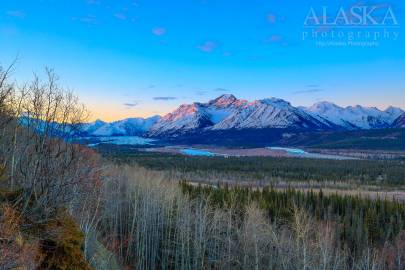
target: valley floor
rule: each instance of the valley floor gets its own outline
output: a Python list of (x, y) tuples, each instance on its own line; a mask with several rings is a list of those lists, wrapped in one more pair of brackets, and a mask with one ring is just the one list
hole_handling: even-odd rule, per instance
[[(106, 157), (121, 164), (133, 164), (150, 169), (164, 172), (172, 179), (181, 179), (191, 183), (210, 185), (218, 185), (255, 187), (259, 188), (270, 186), (279, 189), (291, 187), (303, 190), (319, 190), (349, 194), (359, 194), (374, 198), (381, 197), (401, 200), (405, 200), (405, 161), (400, 158), (392, 158), (401, 152), (363, 151), (364, 152), (346, 150), (338, 151), (315, 149), (315, 151), (290, 148), (260, 148), (242, 149), (194, 145), (190, 146), (184, 145), (142, 148), (121, 146), (105, 145), (96, 149)], [(380, 159), (374, 158), (377, 153), (385, 156)], [(312, 158), (302, 158), (312, 154)]]
[(331, 159), (338, 160), (346, 160), (355, 159), (355, 157), (333, 154), (310, 152), (298, 148), (276, 147), (245, 148), (232, 148), (211, 146), (191, 145), (193, 146), (181, 145), (177, 145), (173, 146), (169, 146), (139, 149), (144, 151), (176, 154), (180, 154), (194, 156), (210, 156), (233, 157), (282, 157), (305, 158)]

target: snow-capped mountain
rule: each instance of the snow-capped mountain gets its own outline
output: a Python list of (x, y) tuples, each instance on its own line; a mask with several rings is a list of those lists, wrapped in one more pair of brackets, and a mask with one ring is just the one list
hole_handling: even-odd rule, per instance
[(189, 105), (181, 105), (178, 109), (173, 112), (168, 114), (160, 119), (151, 129), (149, 133), (152, 136), (157, 136), (165, 134), (184, 133), (200, 129), (207, 129), (212, 128), (222, 122), (231, 115), (241, 110), (247, 103), (247, 101), (237, 99), (232, 95), (223, 95), (207, 103), (196, 103)]
[(173, 134), (185, 133), (198, 130), (227, 130), (232, 129), (236, 130), (247, 129), (278, 128), (284, 128), (323, 129), (328, 127), (325, 124), (306, 112), (298, 108), (294, 107), (288, 102), (281, 99), (273, 98), (258, 100), (251, 102), (244, 100), (238, 100), (234, 95), (223, 95), (206, 103), (195, 103), (191, 105), (183, 105), (173, 112), (160, 119), (157, 124), (152, 127), (149, 133), (152, 136), (159, 136)]
[(346, 129), (370, 129), (387, 128), (391, 126), (395, 119), (404, 112), (398, 108), (390, 107), (384, 111), (382, 111), (374, 107), (364, 107), (359, 105), (353, 106), (349, 106), (344, 108), (329, 102), (319, 102), (307, 108), (301, 107), (304, 110), (324, 123), (331, 123), (339, 127), (342, 127)]
[(294, 107), (288, 102), (284, 100), (275, 98), (270, 98), (268, 99), (258, 100), (244, 104), (221, 121), (212, 127), (213, 130), (236, 129), (248, 129), (271, 128), (287, 128), (291, 127), (300, 128), (311, 128), (315, 129), (324, 127), (323, 123), (322, 123), (307, 113), (299, 109)]
[(405, 128), (405, 113), (402, 114), (396, 119), (392, 125), (393, 128)]
[(394, 119), (396, 119), (405, 113), (402, 109), (391, 106), (387, 108), (384, 112), (388, 114), (388, 115)]
[(82, 130), (86, 135), (93, 136), (123, 136), (138, 135), (142, 135), (149, 131), (152, 126), (156, 124), (160, 118), (160, 116), (154, 116), (146, 119), (140, 118), (130, 118), (122, 120), (109, 123), (100, 120), (96, 120), (95, 122), (83, 124)]
[(207, 111), (210, 116), (210, 119), (214, 125), (219, 123), (228, 117), (232, 114), (235, 113), (248, 104), (248, 101), (244, 100), (238, 100), (234, 95), (225, 94), (211, 101), (205, 106)]
[(230, 94), (221, 96), (206, 103), (183, 104), (174, 111), (162, 117), (156, 116), (147, 119), (139, 118), (131, 118), (119, 121), (108, 123), (98, 120), (92, 123), (83, 124), (84, 133), (90, 136), (125, 136), (140, 135), (154, 137), (163, 137), (167, 136), (174, 137), (190, 133), (196, 133), (208, 131), (223, 131), (230, 130), (234, 131), (251, 129), (291, 129), (303, 131), (372, 129), (395, 127), (405, 127), (405, 112), (398, 108), (390, 107), (383, 111), (373, 107), (354, 106), (342, 107), (330, 102), (319, 102), (309, 107), (295, 107), (285, 100), (274, 98), (263, 99), (250, 102), (238, 99)]
[(150, 128), (149, 135), (153, 136), (163, 134), (184, 133), (193, 130), (204, 128), (212, 125), (212, 123), (209, 116), (203, 107), (203, 104), (197, 103), (189, 105), (182, 105), (176, 110), (172, 113), (170, 113), (160, 119), (155, 125)]
[(104, 126), (110, 125), (109, 124), (99, 119), (95, 121), (90, 123), (86, 123), (82, 125), (82, 131), (89, 134), (94, 134), (92, 133), (98, 132), (96, 131)]

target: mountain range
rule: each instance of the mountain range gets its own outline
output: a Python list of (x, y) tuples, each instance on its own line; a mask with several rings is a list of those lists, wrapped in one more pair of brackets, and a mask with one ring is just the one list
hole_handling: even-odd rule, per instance
[(391, 128), (405, 128), (405, 111), (399, 108), (392, 107), (382, 110), (374, 107), (354, 106), (342, 107), (330, 102), (319, 102), (309, 107), (294, 107), (289, 102), (282, 99), (272, 98), (250, 101), (239, 99), (232, 95), (227, 94), (205, 103), (183, 104), (172, 112), (162, 117), (158, 116), (147, 118), (130, 118), (109, 123), (98, 120), (94, 122), (83, 124), (83, 132), (88, 136), (138, 136), (166, 138), (171, 137), (179, 137), (183, 135), (219, 131), (233, 131), (275, 129), (283, 129), (305, 131), (365, 130)]
[(109, 123), (105, 122), (101, 120), (97, 120), (94, 122), (83, 124), (82, 130), (86, 135), (91, 136), (101, 136), (105, 137), (112, 136), (139, 136), (144, 135), (160, 120), (161, 116), (155, 116), (148, 118), (129, 118)]

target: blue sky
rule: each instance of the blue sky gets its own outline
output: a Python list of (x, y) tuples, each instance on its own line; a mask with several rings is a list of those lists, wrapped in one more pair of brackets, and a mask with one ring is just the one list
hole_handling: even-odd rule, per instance
[[(405, 108), (405, 42), (401, 24), (405, 18), (405, 2), (400, 0), (389, 2), (367, 1), (346, 1), (218, 0), (178, 0), (168, 1), (146, 0), (72, 0), (68, 1), (48, 0), (0, 0), (0, 64), (6, 65), (19, 56), (15, 78), (20, 81), (31, 79), (33, 71), (40, 74), (45, 66), (53, 67), (61, 78), (61, 84), (74, 90), (92, 112), (93, 117), (107, 120), (166, 113), (183, 103), (209, 100), (223, 93), (232, 93), (238, 97), (251, 100), (273, 96), (289, 100), (294, 105), (309, 105), (320, 100), (329, 100), (341, 105), (361, 104), (383, 108), (390, 104)], [(304, 28), (304, 23), (311, 7), (320, 15), (323, 7), (327, 7), (331, 19), (342, 6), (346, 10), (355, 5), (368, 7), (379, 6), (375, 17), (381, 17), (387, 6), (391, 7), (397, 21), (395, 27), (386, 29), (390, 36), (384, 38), (380, 37), (373, 46), (372, 39), (362, 36), (353, 41), (365, 43), (319, 46), (318, 41), (335, 42), (334, 38), (303, 39), (303, 34), (313, 30)], [(350, 27), (341, 31), (345, 36), (350, 32), (384, 33), (382, 28), (354, 29)], [(347, 41), (346, 36), (336, 41)]]

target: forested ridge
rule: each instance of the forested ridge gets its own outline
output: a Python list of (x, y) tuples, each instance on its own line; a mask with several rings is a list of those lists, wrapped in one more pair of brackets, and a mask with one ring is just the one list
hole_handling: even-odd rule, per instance
[(392, 128), (365, 130), (360, 130), (344, 131), (340, 130), (330, 131), (309, 131), (293, 129), (263, 128), (259, 129), (250, 129), (210, 130), (184, 134), (167, 138), (159, 138), (171, 144), (182, 145), (191, 145), (195, 144), (204, 145), (210, 145), (234, 147), (255, 147), (278, 146), (326, 149), (346, 149), (369, 150), (380, 150), (401, 151), (405, 151), (405, 128)]
[(219, 157), (192, 157), (180, 155), (139, 151), (138, 149), (108, 145), (98, 147), (99, 152), (114, 162), (121, 164), (136, 164), (153, 170), (168, 171), (172, 170), (178, 173), (187, 175), (192, 174), (200, 175), (215, 182), (215, 178), (211, 175), (221, 175), (216, 178), (230, 178), (245, 179), (245, 181), (254, 180), (260, 180), (265, 184), (270, 184), (279, 181), (298, 181), (337, 182), (347, 182), (355, 184), (372, 184), (380, 186), (400, 186), (405, 185), (405, 160), (334, 160), (290, 158), (256, 157), (231, 157), (227, 158)]
[(385, 129), (359, 130), (350, 131), (328, 132), (304, 133), (298, 134), (288, 139), (283, 140), (279, 143), (283, 143), (287, 145), (296, 145), (305, 146), (310, 148), (331, 149), (347, 149), (370, 150), (396, 150), (401, 151), (405, 150), (405, 129), (396, 129), (389, 128)]

